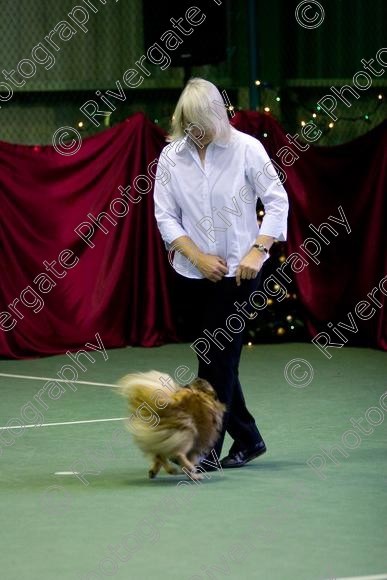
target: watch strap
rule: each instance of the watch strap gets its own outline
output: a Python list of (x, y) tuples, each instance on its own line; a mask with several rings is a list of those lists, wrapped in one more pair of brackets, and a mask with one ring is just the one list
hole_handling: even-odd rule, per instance
[(251, 247), (256, 248), (261, 252), (265, 252), (263, 253), (268, 254), (268, 251), (266, 247), (262, 244), (255, 244)]

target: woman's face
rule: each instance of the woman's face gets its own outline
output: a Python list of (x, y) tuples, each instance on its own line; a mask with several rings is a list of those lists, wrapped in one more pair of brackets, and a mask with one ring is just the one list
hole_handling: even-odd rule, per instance
[(183, 125), (184, 132), (194, 140), (194, 142), (199, 143), (204, 146), (208, 145), (212, 141), (213, 137), (209, 132), (205, 132), (204, 128), (201, 127), (200, 123), (195, 123), (197, 124), (186, 122), (183, 117), (182, 127)]
[(203, 134), (203, 130), (197, 127), (193, 127), (192, 129), (188, 131), (188, 134), (194, 139), (196, 143), (199, 143), (204, 146), (208, 145), (212, 140), (212, 136), (208, 132)]

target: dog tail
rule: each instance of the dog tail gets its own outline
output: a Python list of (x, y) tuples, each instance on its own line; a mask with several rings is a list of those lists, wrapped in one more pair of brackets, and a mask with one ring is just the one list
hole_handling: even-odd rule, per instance
[(150, 405), (157, 399), (160, 403), (160, 408), (167, 405), (170, 398), (175, 392), (178, 387), (171, 377), (167, 374), (154, 370), (147, 372), (129, 374), (121, 378), (118, 382), (120, 388), (119, 393), (128, 399), (129, 407), (134, 410), (144, 403)]

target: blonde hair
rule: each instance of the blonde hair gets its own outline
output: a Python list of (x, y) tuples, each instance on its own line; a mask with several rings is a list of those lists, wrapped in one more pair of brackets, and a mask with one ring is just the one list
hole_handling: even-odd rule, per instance
[(206, 135), (211, 136), (211, 140), (227, 142), (230, 137), (231, 128), (228, 117), (225, 103), (219, 91), (213, 83), (201, 78), (192, 78), (188, 82), (181, 94), (172, 117), (171, 126), (171, 130), (167, 140), (172, 141), (182, 138), (187, 134), (185, 130), (191, 125), (198, 127), (204, 131)]

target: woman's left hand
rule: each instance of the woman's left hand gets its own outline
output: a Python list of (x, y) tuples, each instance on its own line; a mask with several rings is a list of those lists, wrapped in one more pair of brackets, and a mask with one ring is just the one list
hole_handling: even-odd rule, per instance
[(258, 274), (262, 267), (265, 257), (263, 253), (253, 247), (244, 257), (239, 264), (236, 274), (236, 280), (237, 286), (240, 286), (241, 280), (244, 279), (252, 279), (256, 278)]

